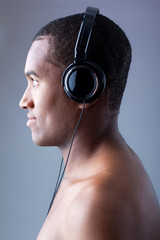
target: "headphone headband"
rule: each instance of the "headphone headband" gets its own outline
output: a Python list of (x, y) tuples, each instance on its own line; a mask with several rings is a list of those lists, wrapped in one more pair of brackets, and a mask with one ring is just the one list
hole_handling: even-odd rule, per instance
[(95, 100), (100, 97), (104, 90), (106, 85), (106, 80), (105, 75), (103, 71), (100, 66), (95, 63), (90, 61), (86, 61), (87, 55), (87, 50), (91, 35), (94, 23), (96, 16), (99, 12), (99, 9), (91, 7), (87, 7), (86, 11), (83, 18), (76, 43), (75, 48), (75, 55), (74, 62), (67, 67), (64, 72), (62, 78), (62, 85), (67, 95), (74, 100), (81, 103), (87, 102), (91, 102)]
[(97, 8), (89, 7), (88, 6), (84, 15), (83, 18), (79, 32), (75, 47), (75, 62), (85, 61), (87, 56), (87, 51), (88, 45), (91, 35), (95, 19), (96, 15), (99, 13), (99, 9)]

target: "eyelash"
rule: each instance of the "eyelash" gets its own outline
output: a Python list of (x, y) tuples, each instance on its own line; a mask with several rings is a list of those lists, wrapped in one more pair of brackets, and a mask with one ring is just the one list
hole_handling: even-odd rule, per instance
[(31, 78), (31, 79), (33, 83), (33, 87), (37, 87), (36, 86), (38, 83), (38, 81), (34, 79)]

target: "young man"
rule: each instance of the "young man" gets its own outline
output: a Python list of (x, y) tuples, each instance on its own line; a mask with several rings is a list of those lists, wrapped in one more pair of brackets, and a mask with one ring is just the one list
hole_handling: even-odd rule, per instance
[[(131, 59), (131, 47), (125, 34), (117, 25), (107, 18), (97, 13), (89, 42), (86, 41), (87, 51), (87, 61), (91, 61), (102, 69), (103, 87), (101, 93), (89, 100), (69, 98), (63, 88), (61, 82), (66, 67), (74, 61), (74, 50), (83, 14), (78, 14), (53, 21), (40, 30), (33, 41), (26, 60), (25, 72), (28, 82), (28, 86), (20, 102), (20, 107), (28, 110), (28, 119), (27, 126), (31, 128), (33, 142), (40, 146), (58, 146), (62, 153), (66, 168), (63, 180), (56, 194), (48, 214), (39, 234), (37, 240), (153, 240), (160, 240), (160, 212), (159, 205), (149, 178), (142, 165), (141, 161), (124, 140), (118, 130), (118, 114), (122, 97), (126, 82)], [(77, 53), (76, 58), (81, 64), (83, 52), (78, 52), (78, 43), (76, 47)], [(99, 77), (95, 74), (91, 74), (96, 82)], [(82, 83), (84, 74), (80, 74)], [(84, 90), (89, 87), (84, 83)], [(92, 95), (98, 90), (97, 86)], [(79, 70), (75, 70), (76, 77)]]

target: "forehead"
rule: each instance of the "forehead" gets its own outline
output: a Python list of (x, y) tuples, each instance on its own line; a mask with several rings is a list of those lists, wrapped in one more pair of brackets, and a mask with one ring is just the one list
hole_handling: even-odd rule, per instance
[(47, 58), (49, 45), (48, 40), (47, 38), (42, 38), (44, 39), (36, 40), (32, 43), (31, 48), (30, 48), (27, 56), (25, 68), (25, 72), (30, 69), (35, 68), (37, 66), (42, 67)]

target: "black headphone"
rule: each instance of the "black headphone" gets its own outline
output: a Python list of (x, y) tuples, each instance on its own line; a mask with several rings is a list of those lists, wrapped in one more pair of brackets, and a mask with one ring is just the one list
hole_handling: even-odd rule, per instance
[(106, 80), (105, 75), (102, 69), (96, 64), (90, 61), (86, 61), (87, 55), (87, 50), (94, 23), (96, 15), (99, 13), (99, 9), (91, 7), (87, 7), (86, 11), (83, 18), (78, 36), (75, 47), (75, 55), (74, 62), (66, 68), (63, 74), (62, 79), (62, 85), (67, 95), (74, 100), (81, 103), (84, 102), (91, 102), (97, 99), (103, 92), (105, 88), (106, 84)]

